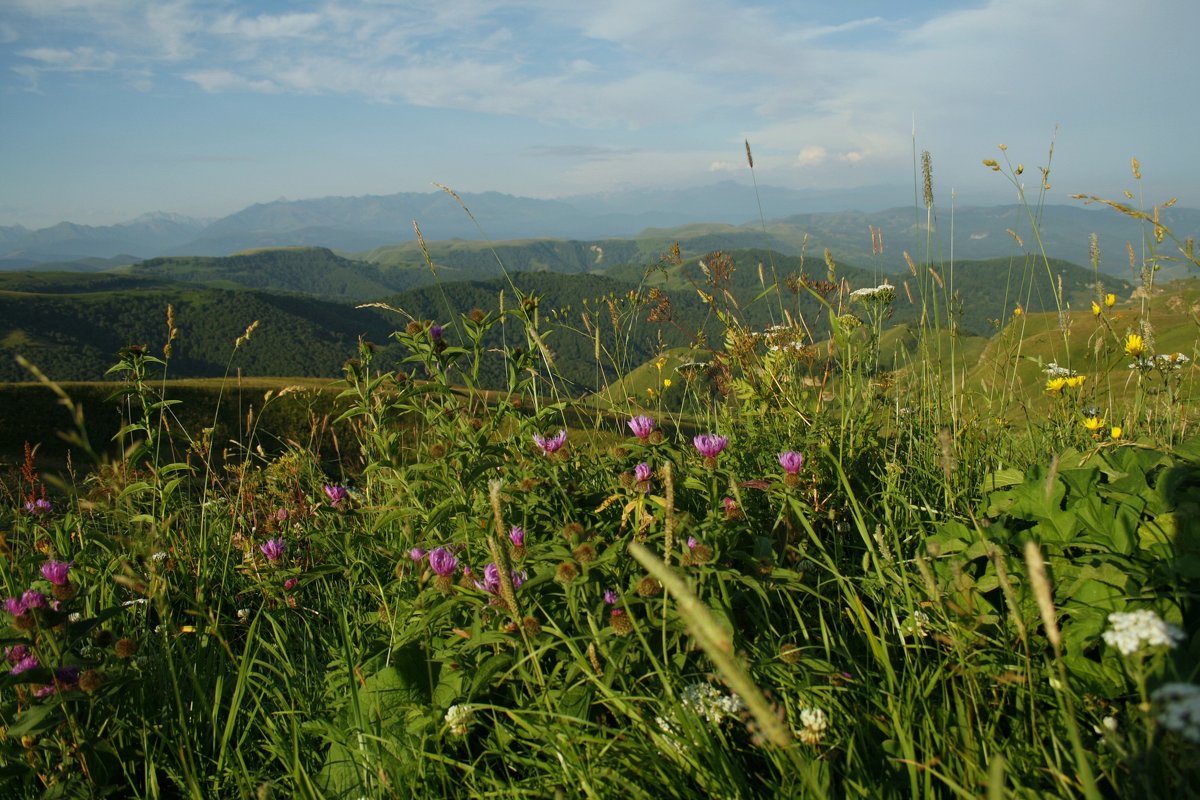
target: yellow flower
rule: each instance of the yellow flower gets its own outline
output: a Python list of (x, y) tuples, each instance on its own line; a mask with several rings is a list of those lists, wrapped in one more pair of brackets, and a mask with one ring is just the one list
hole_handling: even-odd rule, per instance
[(1123, 432), (1121, 426), (1113, 426), (1109, 432), (1111, 438), (1116, 439), (1120, 439)]
[(1112, 293), (1105, 294), (1104, 302), (1106, 307), (1111, 308), (1115, 305), (1116, 300), (1116, 296)]
[(1068, 388), (1075, 389), (1080, 388), (1086, 379), (1086, 375), (1077, 375), (1065, 379), (1066, 385)]
[(669, 388), (672, 384), (672, 380), (669, 378), (663, 380), (663, 384), (662, 384), (664, 389)]
[(1020, 317), (1023, 313), (1023, 308), (1018, 304), (1013, 311), (1013, 317)]
[(1091, 305), (1092, 312), (1095, 317), (1099, 317), (1101, 313), (1101, 309), (1100, 305), (1096, 302), (1092, 300)]
[(1125, 341), (1124, 349), (1126, 354), (1134, 358), (1138, 358), (1144, 355), (1146, 351), (1146, 347), (1143, 337), (1137, 334), (1129, 334)]
[(1094, 434), (1102, 430), (1105, 426), (1105, 421), (1097, 416), (1086, 417), (1083, 423), (1088, 430)]
[(1047, 379), (1045, 391), (1050, 394), (1059, 394), (1067, 385), (1067, 379), (1062, 377)]

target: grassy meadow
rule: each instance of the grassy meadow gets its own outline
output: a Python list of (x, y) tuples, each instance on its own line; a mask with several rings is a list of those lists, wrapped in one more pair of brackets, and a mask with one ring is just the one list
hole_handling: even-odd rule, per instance
[[(504, 274), (495, 305), (462, 305), (467, 293), (441, 292), (436, 319), (377, 305), (394, 323), (385, 348), (361, 340), (336, 381), (242, 377), (262, 332), (251, 318), (228, 344), (223, 379), (173, 381), (173, 350), (187, 345), (170, 315), (153, 345), (123, 347), (102, 383), (59, 384), (47, 377), (0, 388), (7, 450), (0, 500), (4, 667), (0, 675), (0, 794), (9, 797), (267, 798), (485, 798), (1196, 797), (1200, 780), (1200, 444), (1196, 429), (1200, 282), (1155, 283), (1160, 264), (1200, 266), (1152, 210), (1112, 210), (1144, 225), (1126, 292), (1098, 272), (1081, 300), (1031, 240), (1004, 266), (993, 319), (964, 318), (953, 263), (914, 252), (901, 273), (841, 270), (831, 252), (794, 270), (768, 256), (748, 270), (712, 254), (685, 271), (677, 249), (645, 269), (633, 294), (553, 309)], [(648, 318), (673, 319), (665, 288), (685, 288), (705, 309), (706, 323), (642, 356)], [(563, 375), (570, 373), (596, 376), (587, 392)], [(927, 178), (921, 218), (934, 213)], [(738, 301), (732, 285), (758, 287)]]

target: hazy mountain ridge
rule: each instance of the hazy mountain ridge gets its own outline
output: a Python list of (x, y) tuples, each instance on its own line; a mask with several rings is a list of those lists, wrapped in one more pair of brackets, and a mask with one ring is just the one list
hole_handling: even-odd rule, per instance
[[(455, 196), (443, 191), (277, 201), (256, 204), (212, 222), (165, 214), (150, 214), (120, 225), (96, 227), (63, 223), (33, 232), (20, 226), (0, 227), (0, 269), (27, 269), (40, 262), (72, 262), (121, 256), (134, 260), (156, 256), (221, 256), (252, 248), (302, 246), (331, 248), (346, 253), (360, 253), (415, 243), (414, 220), (427, 243), (457, 239), (478, 243), (529, 239), (564, 240), (585, 248), (596, 246), (613, 253), (606, 264), (630, 247), (612, 240), (637, 241), (641, 257), (676, 240), (689, 252), (765, 246), (790, 255), (805, 253), (819, 259), (828, 247), (836, 260), (901, 269), (906, 251), (916, 260), (985, 259), (1039, 252), (1029, 215), (1040, 214), (1039, 233), (1047, 255), (1087, 265), (1091, 233), (1099, 234), (1102, 272), (1127, 275), (1126, 241), (1138, 251), (1151, 226), (1105, 208), (1071, 205), (934, 208), (932, 232), (927, 235), (925, 211), (910, 206), (871, 210), (867, 196), (862, 211), (815, 211), (816, 202), (836, 203), (838, 196), (769, 187), (758, 188), (728, 182), (693, 189), (621, 192), (545, 200), (488, 192)], [(1200, 210), (1173, 208), (1162, 210), (1162, 220), (1180, 239), (1200, 234)], [(871, 228), (883, 232), (884, 254), (873, 255)], [(766, 224), (758, 220), (760, 203)], [(1174, 251), (1169, 241), (1162, 251)]]

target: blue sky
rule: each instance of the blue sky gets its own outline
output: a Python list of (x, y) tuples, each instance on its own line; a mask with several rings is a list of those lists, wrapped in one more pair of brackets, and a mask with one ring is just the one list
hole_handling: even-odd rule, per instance
[(491, 190), (540, 197), (750, 180), (742, 140), (751, 141), (758, 183), (805, 189), (912, 185), (914, 120), (917, 150), (931, 150), (938, 203), (985, 204), (1015, 200), (1016, 188), (981, 165), (1003, 142), (1033, 191), (1053, 143), (1050, 202), (1068, 202), (1074, 192), (1114, 195), (1134, 186), (1128, 159), (1141, 159), (1146, 203), (1178, 196), (1182, 206), (1200, 206), (1200, 163), (1193, 144), (1200, 122), (1189, 60), (1200, 24), (1200, 5), (1190, 0), (998, 0), (954, 3), (869, 0), (740, 3), (727, 0), (527, 0), (355, 0), (348, 2), (230, 2), (226, 0), (0, 0), (0, 224), (113, 223), (155, 210), (216, 217), (270, 199), (428, 191), (435, 180), (465, 192)]

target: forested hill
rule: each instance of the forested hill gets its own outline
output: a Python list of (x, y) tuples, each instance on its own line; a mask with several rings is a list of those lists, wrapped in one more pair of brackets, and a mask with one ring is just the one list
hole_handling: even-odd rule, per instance
[[(720, 341), (721, 326), (714, 309), (724, 307), (750, 328), (763, 329), (791, 314), (817, 338), (825, 335), (828, 315), (818, 298), (829, 272), (825, 262), (753, 249), (650, 265), (617, 265), (599, 273), (515, 272), (506, 277), (451, 281), (439, 272), (440, 283), (399, 290), (391, 276), (408, 272), (345, 259), (323, 249), (258, 252), (224, 259), (154, 260), (125, 273), (0, 273), (0, 381), (29, 379), (12, 357), (21, 353), (57, 380), (100, 380), (123, 346), (142, 343), (158, 354), (166, 340), (166, 307), (171, 303), (179, 332), (169, 370), (174, 377), (222, 376), (237, 340), (253, 320), (261, 322), (252, 339), (238, 350), (234, 364), (249, 375), (340, 377), (342, 364), (356, 354), (359, 337), (379, 344), (379, 365), (395, 369), (401, 356), (389, 335), (412, 319), (438, 321), (455, 342), (461, 316), (476, 308), (492, 314), (517, 303), (517, 293), (537, 296), (545, 341), (555, 353), (563, 378), (585, 390), (617, 371), (632, 369), (664, 348)], [(887, 324), (915, 323), (930, 309), (953, 309), (959, 334), (989, 336), (1018, 304), (1029, 313), (1057, 308), (1049, 287), (1061, 280), (1065, 301), (1076, 310), (1086, 309), (1099, 290), (1096, 273), (1064, 262), (996, 260), (958, 263), (953, 269), (920, 267), (898, 274), (838, 265), (833, 278), (852, 290), (890, 281), (898, 290)], [(502, 382), (506, 367), (500, 347), (525, 344), (523, 331), (511, 320), (484, 339), (489, 352), (480, 376), (488, 383)], [(1103, 288), (1125, 300), (1133, 290), (1129, 283), (1104, 277)], [(379, 299), (404, 313), (356, 307), (356, 302)], [(596, 368), (595, 326), (601, 326), (602, 367)], [(622, 334), (614, 337), (614, 314)]]

